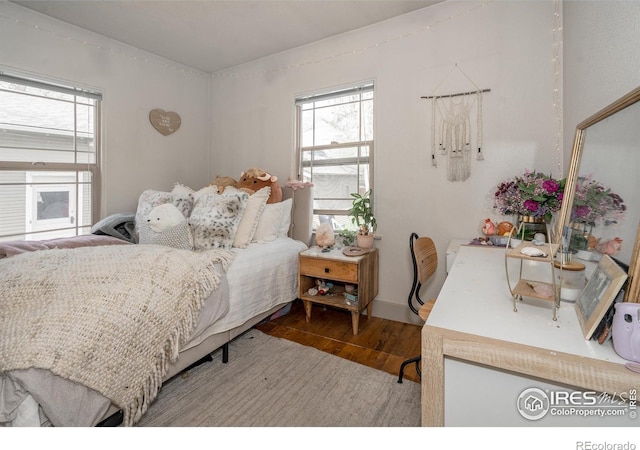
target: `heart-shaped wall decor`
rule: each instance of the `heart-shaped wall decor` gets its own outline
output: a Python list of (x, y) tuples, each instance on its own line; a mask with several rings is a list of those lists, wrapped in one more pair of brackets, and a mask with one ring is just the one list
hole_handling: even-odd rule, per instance
[(172, 111), (166, 112), (162, 109), (154, 109), (150, 111), (149, 119), (153, 127), (164, 136), (170, 135), (179, 129), (181, 124), (181, 118), (177, 113)]

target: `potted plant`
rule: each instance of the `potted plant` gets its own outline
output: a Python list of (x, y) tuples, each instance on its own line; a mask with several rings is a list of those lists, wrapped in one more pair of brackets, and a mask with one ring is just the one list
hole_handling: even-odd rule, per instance
[(373, 212), (370, 195), (371, 195), (371, 190), (369, 190), (363, 194), (355, 193), (351, 193), (351, 195), (354, 199), (349, 214), (352, 218), (352, 223), (358, 227), (356, 238), (357, 246), (361, 248), (372, 248), (373, 246), (374, 233), (377, 227), (377, 224)]
[(594, 248), (597, 240), (592, 234), (594, 226), (602, 232), (604, 227), (619, 224), (623, 219), (627, 208), (622, 198), (608, 187), (597, 181), (590, 176), (579, 176), (576, 183), (575, 195), (571, 211), (570, 227), (572, 229), (569, 246), (573, 250), (588, 250)]
[(339, 230), (338, 234), (342, 240), (342, 245), (348, 247), (348, 246), (352, 246), (355, 242), (357, 232), (354, 230), (344, 229), (340, 229), (342, 230)]

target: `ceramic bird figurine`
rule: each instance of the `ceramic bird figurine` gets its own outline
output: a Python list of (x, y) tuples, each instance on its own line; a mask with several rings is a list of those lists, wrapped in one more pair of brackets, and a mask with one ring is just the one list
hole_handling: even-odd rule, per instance
[(497, 228), (495, 224), (488, 218), (486, 218), (483, 226), (482, 229), (483, 234), (487, 236), (492, 236), (496, 234)]

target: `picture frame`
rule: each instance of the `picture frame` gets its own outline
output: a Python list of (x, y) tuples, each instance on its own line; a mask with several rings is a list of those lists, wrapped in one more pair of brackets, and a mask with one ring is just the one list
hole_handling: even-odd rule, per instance
[(575, 304), (575, 308), (585, 339), (589, 340), (598, 326), (602, 319), (624, 284), (628, 276), (626, 272), (608, 255), (603, 255), (597, 266), (589, 278), (584, 288), (578, 297)]

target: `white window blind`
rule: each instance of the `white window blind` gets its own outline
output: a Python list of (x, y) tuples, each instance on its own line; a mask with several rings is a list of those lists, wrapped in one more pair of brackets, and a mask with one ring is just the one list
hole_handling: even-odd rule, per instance
[(0, 73), (0, 211), (0, 240), (31, 239), (48, 239), (89, 233), (93, 217), (98, 217), (99, 143), (99, 133), (101, 94), (83, 89)]
[(363, 193), (373, 188), (374, 122), (374, 83), (366, 83), (344, 89), (296, 98), (297, 127), (298, 179), (314, 183), (314, 228), (321, 222), (331, 223), (334, 229), (356, 229), (347, 215), (352, 203), (351, 193)]

